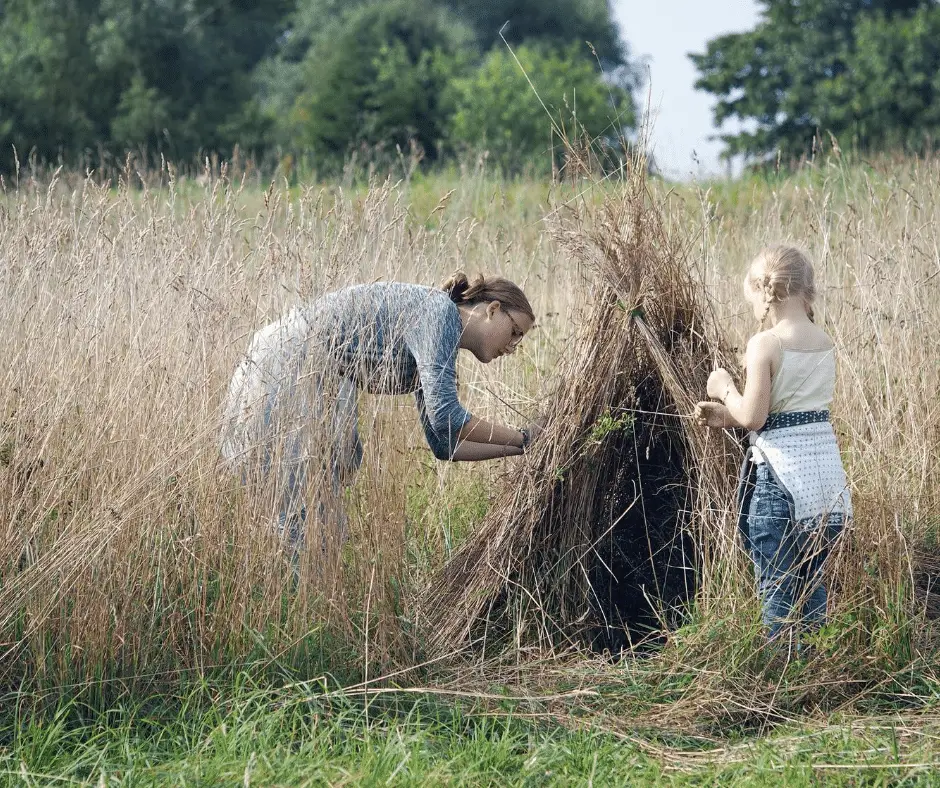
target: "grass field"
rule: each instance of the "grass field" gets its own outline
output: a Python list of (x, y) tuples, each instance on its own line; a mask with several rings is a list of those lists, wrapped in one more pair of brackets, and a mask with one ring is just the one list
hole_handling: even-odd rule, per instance
[(790, 174), (677, 189), (652, 181), (649, 196), (684, 240), (729, 341), (740, 346), (753, 328), (738, 285), (748, 260), (764, 243), (793, 240), (816, 260), (820, 288), (817, 315), (839, 344), (841, 366), (834, 417), (852, 483), (857, 518), (835, 565), (833, 614), (811, 660), (776, 668), (757, 648), (757, 608), (744, 556), (729, 560), (726, 583), (712, 584), (660, 650), (640, 656), (534, 652), (524, 646), (481, 662), (467, 657), (429, 662), (415, 605), (428, 580), (479, 521), (512, 462), (467, 466), (437, 464), (424, 448), (411, 399), (367, 399), (362, 415), (367, 459), (348, 501), (352, 534), (339, 567), (320, 579), (304, 564), (296, 585), (282, 549), (218, 458), (219, 407), (229, 375), (251, 332), (295, 304), (341, 284), (387, 278), (434, 284), (454, 269), (498, 271), (516, 279), (531, 295), (540, 326), (515, 357), (491, 365), (463, 364), (462, 393), (472, 413), (514, 424), (539, 412), (559, 358), (569, 350), (590, 292), (590, 275), (555, 242), (552, 229), (567, 210), (595, 221), (602, 202), (619, 199), (617, 180), (558, 185), (502, 181), (479, 170), (344, 187), (271, 185), (215, 174), (200, 183), (128, 171), (119, 185), (66, 176), (5, 182), (0, 204), (0, 376), (0, 640), (3, 650), (0, 773), (9, 784), (501, 784), (759, 783), (929, 784), (940, 757), (935, 602), (930, 592), (940, 537), (940, 306), (940, 162), (891, 159), (851, 164), (833, 156)]

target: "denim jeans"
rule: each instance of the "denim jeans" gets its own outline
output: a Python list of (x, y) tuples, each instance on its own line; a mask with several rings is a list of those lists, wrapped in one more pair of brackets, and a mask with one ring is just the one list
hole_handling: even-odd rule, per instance
[(748, 508), (746, 545), (753, 561), (761, 604), (763, 622), (771, 639), (779, 639), (784, 632), (793, 635), (801, 628), (816, 629), (825, 622), (827, 594), (823, 576), (823, 566), (841, 529), (840, 525), (818, 524), (814, 527), (798, 529), (793, 521), (789, 497), (779, 485), (766, 462), (756, 468), (756, 482)]

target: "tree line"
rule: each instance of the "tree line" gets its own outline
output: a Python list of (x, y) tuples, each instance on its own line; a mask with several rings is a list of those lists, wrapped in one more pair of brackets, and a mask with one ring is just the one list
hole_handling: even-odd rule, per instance
[(9, 170), (15, 153), (49, 162), (94, 162), (132, 150), (143, 156), (195, 162), (210, 152), (228, 158), (238, 146), (244, 155), (301, 157), (315, 170), (329, 173), (360, 152), (371, 159), (415, 150), (428, 161), (484, 149), (501, 166), (510, 170), (544, 160), (552, 145), (552, 129), (615, 139), (635, 124), (635, 110), (630, 89), (635, 73), (606, 0), (264, 0), (0, 0), (0, 168)]
[[(412, 154), (432, 163), (483, 151), (506, 172), (551, 166), (560, 133), (618, 143), (638, 123), (634, 91), (643, 77), (615, 22), (607, 0), (115, 0), (0, 0), (0, 172), (12, 169), (14, 158), (90, 166), (134, 152), (139, 156), (194, 164), (210, 153), (227, 159), (238, 148), (246, 156), (302, 163), (326, 176), (356, 156), (371, 162)], [(727, 153), (758, 162), (808, 156), (821, 136), (832, 135), (843, 146), (866, 152), (890, 149), (918, 153), (932, 149), (940, 128), (940, 3), (936, 0), (758, 0), (761, 15), (754, 30), (720, 36), (691, 57), (699, 73), (697, 87), (716, 96), (715, 123), (738, 120), (743, 130), (723, 135)]]

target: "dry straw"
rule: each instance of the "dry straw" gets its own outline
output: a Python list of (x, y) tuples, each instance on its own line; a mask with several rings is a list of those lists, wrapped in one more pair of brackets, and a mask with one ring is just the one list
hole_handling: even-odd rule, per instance
[(731, 363), (719, 341), (713, 316), (693, 266), (688, 235), (671, 225), (666, 204), (650, 192), (643, 160), (637, 160), (627, 180), (609, 191), (600, 210), (558, 212), (552, 226), (558, 242), (590, 276), (593, 306), (574, 344), (562, 357), (557, 390), (548, 405), (546, 429), (524, 463), (507, 476), (484, 522), (432, 583), (427, 606), (432, 643), (442, 653), (479, 641), (532, 643), (549, 648), (570, 637), (608, 648), (634, 643), (676, 619), (676, 608), (691, 599), (702, 583), (722, 582), (718, 568), (733, 546), (733, 490), (736, 465), (741, 453), (732, 435), (711, 436), (688, 419), (715, 361)]

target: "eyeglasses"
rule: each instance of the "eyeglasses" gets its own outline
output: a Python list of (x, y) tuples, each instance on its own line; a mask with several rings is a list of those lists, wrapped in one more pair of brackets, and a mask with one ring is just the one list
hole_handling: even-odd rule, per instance
[(513, 328), (512, 333), (512, 337), (509, 343), (509, 347), (513, 348), (517, 347), (524, 337), (525, 333), (520, 327), (510, 312), (506, 309), (505, 313), (511, 323)]

